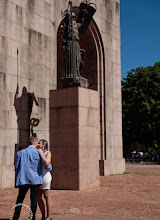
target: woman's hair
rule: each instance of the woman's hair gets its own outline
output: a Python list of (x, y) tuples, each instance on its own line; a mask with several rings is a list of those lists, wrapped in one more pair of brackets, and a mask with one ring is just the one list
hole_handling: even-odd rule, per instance
[(42, 142), (42, 145), (46, 145), (44, 147), (44, 150), (48, 150), (48, 143), (45, 139), (41, 139), (38, 141)]

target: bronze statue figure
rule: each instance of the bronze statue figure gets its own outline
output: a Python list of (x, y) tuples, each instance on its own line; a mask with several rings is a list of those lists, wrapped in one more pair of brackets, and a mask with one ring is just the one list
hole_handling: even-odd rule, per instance
[(80, 50), (79, 39), (79, 33), (85, 33), (96, 10), (92, 5), (91, 7), (92, 3), (88, 4), (87, 1), (83, 1), (80, 5), (76, 14), (72, 11), (72, 1), (70, 0), (68, 6), (66, 13), (66, 15), (61, 26), (61, 34), (63, 42), (62, 45), (64, 49), (65, 67), (64, 78), (63, 76), (62, 81), (63, 87), (80, 86), (88, 88), (88, 80), (81, 76), (80, 73), (80, 68), (83, 63), (82, 59), (82, 55), (85, 50), (81, 49)]

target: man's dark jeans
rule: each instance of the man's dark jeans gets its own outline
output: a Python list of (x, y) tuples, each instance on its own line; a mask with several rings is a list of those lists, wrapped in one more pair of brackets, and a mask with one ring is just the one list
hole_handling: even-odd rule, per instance
[[(37, 207), (38, 190), (39, 190), (40, 185), (33, 185), (25, 184), (27, 185), (23, 185), (19, 187), (19, 193), (18, 195), (16, 204), (22, 204), (28, 190), (29, 188), (30, 190), (30, 194), (31, 206), (31, 210), (33, 215), (32, 219), (30, 216), (30, 219), (35, 220), (35, 215)], [(23, 206), (19, 205), (21, 206), (18, 205), (15, 209), (15, 214), (14, 212), (13, 220), (18, 220), (19, 216), (20, 216), (21, 208)]]

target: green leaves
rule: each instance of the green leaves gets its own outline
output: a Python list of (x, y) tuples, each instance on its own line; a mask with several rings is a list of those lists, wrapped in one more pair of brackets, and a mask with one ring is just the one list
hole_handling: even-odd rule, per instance
[(149, 147), (155, 148), (160, 147), (160, 62), (156, 62), (154, 66), (149, 66), (145, 68), (140, 67), (133, 69), (128, 73), (127, 77), (123, 79), (122, 84), (122, 98), (123, 120), (123, 133), (124, 151), (131, 151), (130, 146), (137, 144), (141, 145), (145, 149)]

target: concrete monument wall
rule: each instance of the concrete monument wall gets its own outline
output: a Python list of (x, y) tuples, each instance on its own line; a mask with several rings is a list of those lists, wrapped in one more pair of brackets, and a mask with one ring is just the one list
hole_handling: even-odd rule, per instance
[[(31, 134), (31, 130), (30, 119), (37, 119), (37, 126), (33, 127), (33, 132), (37, 134), (38, 138), (45, 138), (49, 141), (49, 90), (57, 89), (57, 33), (59, 25), (62, 19), (61, 15), (66, 9), (68, 4), (68, 0), (1, 0), (0, 3), (0, 140), (0, 188), (5, 188), (14, 187), (14, 162), (15, 154), (19, 147), (26, 147), (29, 135)], [(122, 158), (122, 122), (121, 99), (121, 84), (120, 51), (120, 0), (94, 0), (89, 2), (94, 2), (97, 6), (97, 10), (94, 16), (94, 20), (101, 38), (101, 48), (103, 55), (98, 62), (102, 61), (103, 67), (101, 71), (98, 70), (98, 90), (101, 101), (99, 105), (101, 115), (99, 125), (101, 127), (99, 135), (101, 142), (99, 147), (101, 175), (107, 175), (111, 173), (122, 173), (124, 170), (124, 161)], [(73, 6), (79, 6), (81, 0), (73, 0)]]
[[(0, 188), (14, 187), (14, 161), (15, 153), (18, 149), (14, 146), (25, 148), (28, 143), (28, 136), (31, 134), (30, 129), (30, 120), (33, 118), (40, 120), (38, 126), (33, 128), (35, 134), (37, 134), (38, 138), (44, 138), (49, 140), (49, 89), (55, 89), (57, 84), (56, 66), (56, 26), (55, 22), (56, 16), (56, 1), (38, 0), (0, 0), (0, 141)], [(16, 95), (17, 86), (18, 82), (19, 90)], [(18, 61), (17, 58), (17, 47), (18, 49)], [(37, 100), (38, 105), (35, 104)]]

